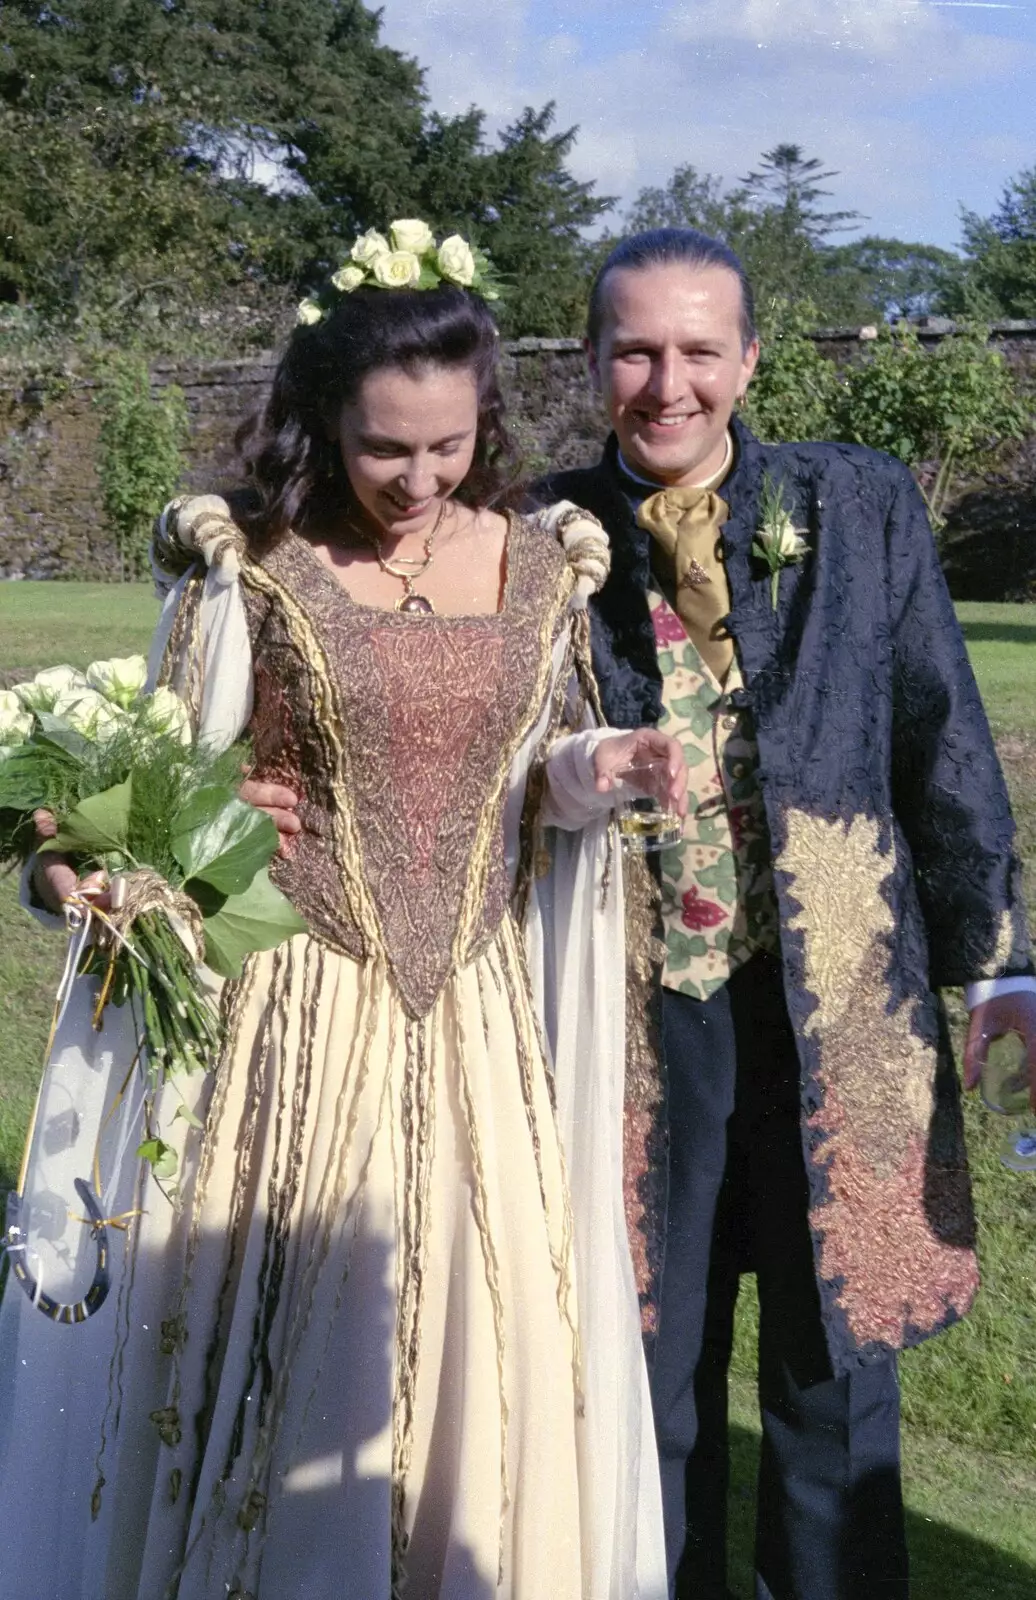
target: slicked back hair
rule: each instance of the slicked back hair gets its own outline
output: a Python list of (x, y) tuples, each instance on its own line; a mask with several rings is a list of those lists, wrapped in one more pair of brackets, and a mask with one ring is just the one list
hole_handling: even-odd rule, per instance
[(743, 350), (747, 350), (756, 336), (754, 294), (741, 261), (727, 245), (695, 228), (668, 227), (638, 233), (623, 239), (610, 253), (596, 274), (591, 290), (588, 312), (587, 335), (591, 348), (598, 348), (607, 302), (607, 278), (615, 270), (637, 271), (656, 265), (683, 264), (694, 270), (719, 266), (733, 273), (738, 281), (741, 297), (740, 330)]

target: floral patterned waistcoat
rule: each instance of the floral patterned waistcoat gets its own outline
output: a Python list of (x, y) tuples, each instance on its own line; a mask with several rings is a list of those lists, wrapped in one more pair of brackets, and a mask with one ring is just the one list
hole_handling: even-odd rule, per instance
[(708, 998), (757, 950), (778, 950), (778, 915), (773, 884), (771, 848), (757, 775), (758, 755), (750, 713), (733, 709), (731, 696), (743, 686), (736, 658), (721, 686), (703, 662), (677, 614), (661, 592), (651, 588), (648, 595), (662, 675), (662, 711), (658, 726), (681, 743), (688, 766), (689, 807), (681, 843), (661, 852), (662, 910), (666, 943), (664, 985), (699, 999)]

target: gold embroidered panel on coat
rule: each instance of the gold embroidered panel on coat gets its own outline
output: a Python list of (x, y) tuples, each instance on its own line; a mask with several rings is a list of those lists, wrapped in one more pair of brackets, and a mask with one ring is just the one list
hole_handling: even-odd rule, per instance
[[(326, 656), (340, 719), (341, 773), (331, 773), (318, 737), (304, 671), (299, 671), (300, 630), (275, 598), (263, 623), (255, 599), (255, 707), (252, 730), (256, 775), (300, 785), (303, 836), (272, 872), (318, 936), (356, 956), (366, 955), (364, 932), (372, 908), (378, 937), (409, 1013), (419, 1017), (429, 1011), (454, 965), (472, 959), (490, 942), (506, 911), (511, 891), (504, 859), (503, 808), (510, 765), (548, 690), (550, 655), (572, 582), (559, 545), (517, 518), (511, 518), (504, 602), (499, 614), (461, 617), (404, 614), (354, 603), (305, 542), (291, 535), (264, 560), (265, 574), (302, 609)], [(345, 882), (333, 847), (342, 804), (348, 807), (347, 831), (355, 840), (362, 885)], [(367, 896), (367, 918), (356, 902)], [(294, 671), (284, 652), (295, 650)]]
[(879, 821), (859, 815), (846, 824), (791, 810), (785, 816), (787, 843), (774, 864), (790, 876), (788, 933), (803, 936), (804, 987), (815, 1004), (802, 1029), (817, 1051), (815, 1074), (823, 1099), (806, 1124), (818, 1142), (812, 1159), (825, 1178), (826, 1195), (812, 1210), (820, 1278), (838, 1286), (835, 1297), (858, 1347), (875, 1341), (898, 1349), (915, 1330), (932, 1331), (968, 1309), (977, 1285), (968, 1184), (962, 1143), (936, 1152), (931, 1137), (939, 1060), (932, 997), (922, 990), (899, 998), (888, 976), (897, 957), (897, 926), (888, 898), (897, 866), (894, 846), (883, 851)]

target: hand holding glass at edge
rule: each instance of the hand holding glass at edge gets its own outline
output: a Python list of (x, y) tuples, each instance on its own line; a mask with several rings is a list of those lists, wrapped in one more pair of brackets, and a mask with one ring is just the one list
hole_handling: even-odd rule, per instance
[(598, 792), (614, 791), (619, 808), (618, 823), (624, 847), (632, 853), (640, 854), (658, 850), (679, 841), (687, 808), (687, 770), (680, 743), (655, 729), (644, 728), (600, 742), (593, 754)]
[(1000, 1153), (1002, 1164), (1014, 1171), (1036, 1173), (1036, 991), (1019, 990), (981, 1002), (972, 1009), (964, 1057), (964, 1083), (969, 1090), (981, 1086), (982, 1099), (990, 1110), (1015, 1119), (1015, 1127), (1005, 1136)]

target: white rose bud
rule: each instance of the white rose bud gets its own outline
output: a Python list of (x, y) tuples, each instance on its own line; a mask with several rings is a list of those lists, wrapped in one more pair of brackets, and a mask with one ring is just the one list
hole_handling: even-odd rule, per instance
[(391, 223), (389, 232), (393, 249), (400, 251), (410, 251), (420, 256), (434, 246), (434, 236), (429, 226), (421, 219), (401, 219)]
[(376, 258), (389, 252), (389, 244), (383, 235), (373, 229), (369, 229), (355, 241), (350, 253), (352, 260), (364, 266), (371, 266)]
[(125, 715), (94, 689), (86, 688), (71, 688), (58, 695), (53, 707), (53, 714), (86, 738), (102, 743), (128, 724)]
[(776, 546), (778, 554), (793, 561), (805, 553), (806, 545), (805, 541), (795, 528), (791, 516), (786, 512), (782, 512), (776, 531)]
[(88, 687), (86, 678), (81, 672), (66, 665), (62, 665), (42, 670), (31, 682), (15, 685), (13, 691), (24, 708), (36, 712), (49, 712), (53, 710), (55, 702), (59, 695), (70, 689), (83, 689)]
[(421, 263), (417, 255), (409, 251), (391, 251), (375, 258), (371, 266), (372, 273), (377, 282), (387, 288), (409, 288), (417, 283), (421, 275)]
[(310, 298), (308, 298), (299, 303), (296, 316), (296, 324), (306, 326), (313, 325), (319, 322), (323, 316), (323, 312), (318, 303)]
[(444, 240), (437, 253), (438, 267), (443, 276), (459, 286), (468, 287), (473, 281), (476, 269), (474, 257), (468, 243), (459, 235), (453, 235)]
[(13, 691), (1, 691), (0, 696), (0, 745), (13, 745), (22, 743), (31, 733), (34, 719), (31, 713), (24, 710), (18, 697)]
[(143, 690), (147, 676), (147, 662), (143, 655), (95, 662), (88, 666), (86, 674), (87, 682), (110, 702), (124, 709), (128, 709)]
[(160, 687), (144, 701), (142, 724), (154, 733), (171, 737), (186, 745), (192, 742), (190, 720), (186, 706), (169, 687)]
[(341, 292), (350, 293), (363, 283), (366, 277), (366, 273), (363, 267), (355, 264), (346, 264), (331, 276), (330, 280), (332, 285)]

